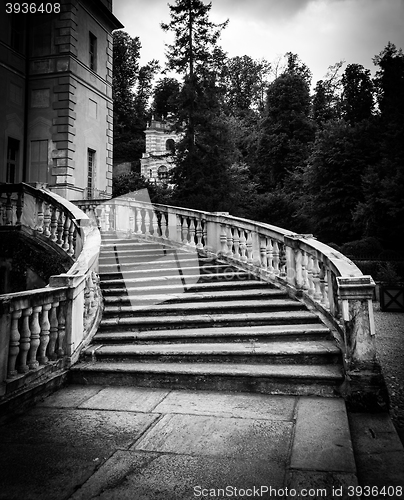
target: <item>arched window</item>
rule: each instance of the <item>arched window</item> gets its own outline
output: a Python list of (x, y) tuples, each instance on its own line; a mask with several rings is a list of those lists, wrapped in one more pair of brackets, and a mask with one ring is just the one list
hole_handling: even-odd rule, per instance
[(167, 139), (166, 144), (166, 151), (167, 151), (173, 154), (175, 151), (175, 141), (172, 139)]
[(159, 167), (157, 173), (158, 173), (158, 177), (160, 180), (164, 180), (167, 179), (168, 175), (168, 171), (167, 167), (163, 165)]

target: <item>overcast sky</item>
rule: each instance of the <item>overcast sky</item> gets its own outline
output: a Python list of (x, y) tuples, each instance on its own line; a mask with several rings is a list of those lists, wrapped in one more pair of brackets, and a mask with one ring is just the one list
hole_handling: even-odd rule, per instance
[[(371, 58), (380, 53), (389, 41), (404, 49), (404, 0), (212, 0), (210, 19), (218, 24), (229, 18), (229, 24), (222, 34), (220, 44), (230, 57), (248, 55), (255, 59), (265, 58), (269, 62), (275, 61), (287, 52), (295, 52), (313, 73), (313, 83), (324, 77), (329, 66), (343, 59), (347, 64), (358, 63), (374, 72), (375, 68)], [(142, 44), (141, 63), (144, 64), (154, 58), (165, 64), (165, 43), (171, 43), (170, 35), (161, 30), (160, 23), (170, 21), (168, 3), (174, 4), (176, 0), (114, 0), (114, 14), (125, 26), (124, 30), (133, 37), (138, 36)]]

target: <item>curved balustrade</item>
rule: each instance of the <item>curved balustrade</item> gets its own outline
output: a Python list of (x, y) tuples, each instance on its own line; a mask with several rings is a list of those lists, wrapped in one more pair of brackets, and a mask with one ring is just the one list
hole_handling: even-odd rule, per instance
[(77, 206), (56, 194), (44, 189), (23, 183), (19, 184), (0, 184), (0, 230), (20, 229), (24, 228), (28, 230), (30, 234), (58, 247), (71, 257), (76, 258), (81, 252), (83, 241), (82, 231), (78, 222), (82, 218)]
[(26, 231), (32, 237), (51, 242), (50, 247), (64, 252), (71, 257), (72, 266), (66, 273), (51, 277), (48, 286), (40, 289), (0, 295), (0, 395), (3, 399), (22, 390), (30, 383), (43, 379), (44, 375), (66, 370), (78, 357), (81, 347), (96, 329), (100, 319), (102, 303), (97, 274), (99, 253), (101, 238), (98, 229), (90, 226), (88, 217), (74, 205), (61, 197), (44, 189), (23, 185), (0, 185), (0, 232), (12, 228)]
[(331, 326), (335, 337), (344, 355), (347, 385), (347, 391), (352, 398), (361, 399), (364, 386), (375, 393), (383, 384), (376, 355), (372, 301), (375, 284), (371, 276), (364, 276), (356, 265), (338, 251), (318, 241), (311, 235), (302, 235), (271, 225), (233, 217), (225, 213), (211, 213), (176, 207), (144, 203), (132, 197), (122, 197), (112, 200), (89, 200), (76, 203), (104, 231), (113, 231), (122, 237), (140, 237), (162, 241), (194, 249), (207, 255), (217, 256), (265, 280), (276, 282), (317, 310)]

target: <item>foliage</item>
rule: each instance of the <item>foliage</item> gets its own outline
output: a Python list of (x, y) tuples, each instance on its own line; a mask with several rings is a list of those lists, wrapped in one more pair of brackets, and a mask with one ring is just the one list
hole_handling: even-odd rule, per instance
[(349, 64), (342, 77), (343, 93), (342, 98), (342, 102), (344, 117), (349, 123), (353, 124), (372, 117), (374, 103), (373, 92), (373, 85), (369, 70), (365, 69), (362, 65), (356, 64)]
[(145, 128), (148, 114), (148, 102), (151, 92), (153, 78), (158, 69), (157, 61), (152, 61), (141, 67), (139, 63), (141, 44), (138, 37), (131, 38), (125, 31), (114, 31), (113, 36), (113, 82), (114, 118), (114, 161), (125, 161), (136, 162), (141, 158), (145, 144), (143, 132)]
[(309, 86), (306, 76), (292, 66), (292, 70), (282, 74), (270, 85), (267, 95), (267, 106), (265, 118), (262, 125), (262, 135), (258, 149), (258, 161), (256, 172), (263, 190), (273, 189), (282, 184), (286, 174), (303, 165), (308, 157), (310, 144), (314, 138), (314, 127), (309, 117), (310, 111), (310, 99)]
[(151, 183), (149, 180), (144, 178), (141, 174), (132, 171), (122, 174), (114, 179), (113, 190), (112, 195), (114, 198), (145, 189), (147, 189), (151, 202), (159, 204), (169, 204), (171, 201), (172, 191), (168, 186)]
[(152, 108), (153, 114), (162, 119), (166, 119), (170, 115), (176, 115), (178, 112), (178, 106), (177, 102), (180, 89), (180, 84), (178, 80), (174, 78), (168, 78), (166, 77), (159, 80), (154, 88), (153, 97), (153, 103)]

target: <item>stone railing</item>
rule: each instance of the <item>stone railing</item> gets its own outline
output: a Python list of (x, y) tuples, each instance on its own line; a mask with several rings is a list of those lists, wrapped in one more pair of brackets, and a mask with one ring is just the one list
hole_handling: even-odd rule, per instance
[(81, 347), (88, 342), (100, 319), (102, 302), (98, 282), (98, 258), (101, 240), (98, 229), (90, 225), (88, 217), (75, 205), (45, 189), (24, 184), (16, 185), (0, 185), (0, 238), (10, 230), (23, 231), (25, 237), (42, 244), (39, 248), (44, 249), (43, 241), (47, 242), (47, 251), (65, 252), (71, 259), (71, 268), (65, 273), (50, 277), (48, 286), (39, 289), (0, 295), (0, 402), (22, 392), (28, 387), (45, 381), (55, 374), (65, 371), (77, 358)]
[(156, 240), (195, 250), (206, 255), (216, 256), (265, 280), (275, 282), (284, 287), (292, 295), (304, 301), (309, 307), (314, 308), (331, 327), (334, 335), (343, 353), (346, 377), (344, 390), (347, 399), (355, 406), (383, 405), (386, 400), (386, 393), (376, 356), (375, 334), (372, 301), (375, 284), (371, 276), (364, 276), (356, 265), (338, 251), (318, 241), (311, 235), (302, 235), (271, 225), (233, 217), (225, 213), (210, 213), (176, 207), (147, 204), (130, 197), (121, 197), (107, 202), (100, 200), (88, 200), (77, 204), (104, 231), (113, 231), (123, 237), (138, 237)]

